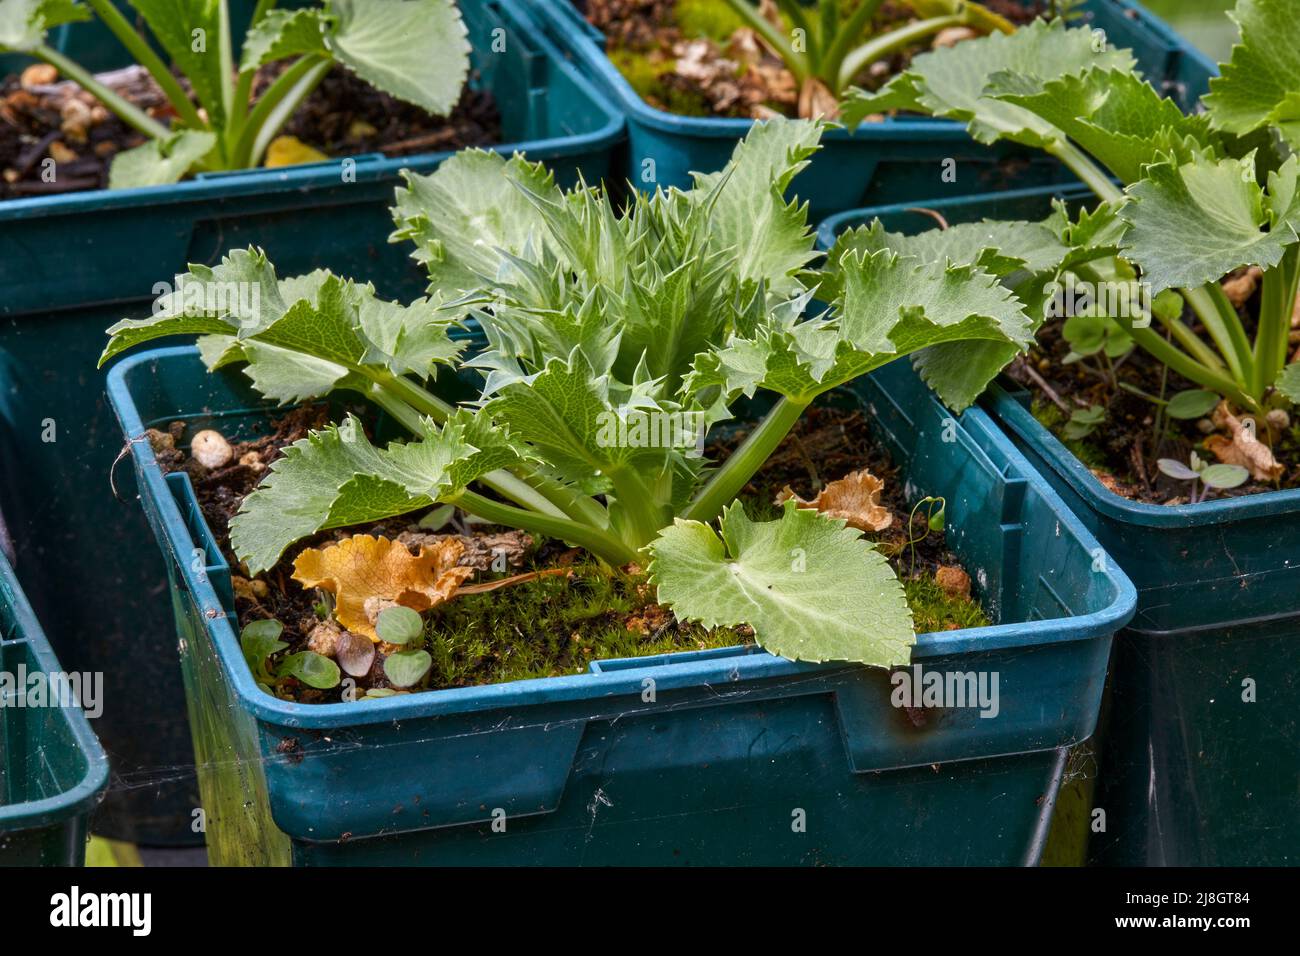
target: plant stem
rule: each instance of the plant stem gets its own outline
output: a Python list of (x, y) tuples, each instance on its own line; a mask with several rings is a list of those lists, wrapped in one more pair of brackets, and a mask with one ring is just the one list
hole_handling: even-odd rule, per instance
[(810, 402), (782, 397), (763, 420), (720, 467), (697, 495), (682, 515), (685, 519), (707, 522), (712, 520), (724, 506), (730, 503), (775, 450), (797, 421)]
[(1249, 341), (1239, 318), (1217, 282), (1211, 282), (1198, 289), (1181, 290), (1187, 302), (1195, 311), (1226, 361), (1230, 372), (1242, 388), (1249, 388), (1254, 378), (1254, 361)]
[(151, 74), (184, 123), (196, 129), (207, 129), (211, 126), (201, 118), (195, 106), (168, 67), (148, 43), (131, 25), (125, 17), (110, 0), (87, 0), (88, 4), (137, 62)]
[(465, 511), (497, 524), (555, 538), (586, 549), (611, 566), (619, 567), (637, 560), (637, 552), (606, 531), (565, 518), (560, 518), (524, 510), (487, 498), (465, 489), (461, 494), (445, 499), (445, 503), (453, 504)]
[(1095, 163), (1082, 151), (1065, 139), (1048, 142), (1044, 147), (1045, 151), (1054, 156), (1065, 165), (1104, 202), (1122, 202), (1125, 198), (1122, 189), (1113, 183), (1105, 171)]
[(620, 530), (623, 540), (638, 550), (648, 544), (671, 519), (655, 502), (650, 491), (637, 473), (629, 468), (618, 468), (607, 471), (614, 487), (616, 509), (611, 506), (610, 515), (616, 521), (615, 528)]
[(228, 0), (218, 0), (218, 50), (222, 116), (227, 117), (231, 115), (234, 93), (232, 82), (233, 64), (233, 49)]
[(1260, 395), (1274, 384), (1278, 376), (1288, 361), (1288, 338), (1300, 280), (1300, 243), (1287, 249), (1278, 265), (1263, 274), (1258, 328), (1256, 332), (1255, 349), (1256, 393)]
[(269, 142), (297, 106), (324, 76), (331, 64), (328, 58), (317, 55), (304, 56), (283, 72), (264, 93), (250, 113), (231, 158), (232, 168), (247, 168), (256, 165)]
[[(232, 150), (237, 144), (244, 127), (247, 116), (252, 87), (256, 74), (256, 68), (240, 71), (237, 80), (227, 124), (226, 138), (228, 150)], [(258, 0), (249, 23), (249, 30), (256, 26), (260, 21), (276, 4), (276, 0)]]
[(84, 89), (96, 96), (104, 105), (136, 130), (149, 137), (162, 140), (171, 135), (169, 130), (119, 95), (95, 79), (93, 75), (76, 63), (47, 45), (42, 44), (29, 51), (32, 55), (56, 67), (62, 75), (77, 82)]
[(609, 523), (608, 513), (597, 501), (554, 479), (536, 472), (520, 469), (519, 478), (573, 519), (607, 529)]
[(872, 19), (884, 0), (862, 0), (846, 22), (838, 29), (834, 40), (824, 55), (819, 71), (824, 81), (832, 83), (837, 80), (844, 59), (852, 45), (866, 30)]
[(1129, 322), (1126, 329), (1138, 345), (1158, 360), (1190, 381), (1230, 399), (1247, 409), (1257, 409), (1257, 403), (1241, 389), (1237, 383), (1225, 375), (1211, 370), (1179, 350), (1150, 328), (1136, 328)]
[[(820, 54), (821, 38), (814, 35), (801, 0), (776, 0), (778, 8), (789, 18), (793, 28), (802, 31), (806, 43), (807, 71), (810, 75), (817, 73), (820, 60)], [(794, 45), (791, 41), (791, 49), (794, 53)]]
[(846, 55), (836, 78), (836, 85), (831, 91), (838, 96), (843, 89), (851, 84), (856, 75), (866, 66), (916, 42), (949, 27), (965, 25), (965, 17), (961, 14), (954, 14), (917, 21), (876, 37)]

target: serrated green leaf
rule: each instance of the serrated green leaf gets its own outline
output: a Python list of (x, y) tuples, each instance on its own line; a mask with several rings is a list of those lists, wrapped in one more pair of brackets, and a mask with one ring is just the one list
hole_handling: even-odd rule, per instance
[[(840, 249), (836, 296), (829, 319), (768, 324), (751, 336), (733, 336), (725, 347), (699, 356), (687, 384), (688, 389), (720, 388), (724, 395), (751, 394), (760, 387), (803, 401), (905, 355), (948, 342), (987, 341), (1010, 347), (1010, 356), (1030, 342), (1035, 325), (1015, 296), (994, 277), (974, 266), (953, 264), (949, 261), (923, 262), (885, 247), (867, 254), (852, 248)], [(937, 389), (958, 400), (974, 386), (968, 381), (954, 382), (952, 391), (942, 387), (941, 372), (933, 372)], [(1004, 362), (986, 374), (991, 378)]]
[(211, 369), (241, 361), (247, 364), (245, 372), (264, 396), (284, 404), (321, 396), (337, 388), (366, 386), (360, 370), (377, 365), (396, 375), (412, 373), (424, 379), (433, 375), (434, 365), (453, 362), (464, 346), (451, 340), (450, 329), (464, 313), (461, 309), (449, 310), (426, 298), (406, 306), (376, 298), (373, 287), (338, 278), (324, 270), (280, 280), (260, 249), (234, 250), (217, 267), (192, 266), (190, 273), (178, 277), (172, 291), (158, 300), (153, 317), (141, 320), (125, 320), (113, 326), (101, 364), (126, 349), (160, 337), (181, 334), (197, 334), (204, 361)]
[(443, 497), (453, 497), (482, 475), (520, 462), (522, 452), (508, 434), (484, 416), (461, 410), (452, 414), (441, 430), (428, 421), (414, 442), (394, 442), (384, 450), (370, 444), (359, 421), (350, 414), (342, 425), (318, 431), (292, 444), (271, 467), (269, 475), (244, 501), (240, 511), (230, 522), (231, 546), (254, 574), (273, 566), (288, 546), (317, 531), (375, 521), (427, 508)]
[(270, 569), (290, 544), (326, 527), (341, 489), (358, 475), (381, 475), (389, 466), (383, 452), (370, 444), (359, 421), (350, 414), (342, 425), (315, 432), (285, 449), (285, 454), (271, 466), (269, 476), (244, 500), (241, 510), (230, 522), (230, 545), (254, 574)]
[(886, 250), (861, 259), (852, 252), (843, 258), (844, 290), (835, 307), (842, 336), (862, 352), (906, 354), (940, 342), (963, 339), (985, 339), (1027, 346), (1032, 339), (1034, 325), (1018, 301), (996, 278), (974, 266), (918, 261)]
[(869, 254), (884, 249), (925, 262), (978, 266), (982, 270), (1001, 279), (1013, 276), (1022, 271), (1037, 275), (1057, 272), (1071, 250), (1055, 227), (1056, 216), (1042, 222), (984, 220), (979, 222), (953, 224), (945, 228), (934, 228), (910, 235), (888, 232), (879, 221), (842, 233), (827, 255), (819, 296), (832, 299), (842, 291), (841, 262), (849, 251)]
[(428, 176), (403, 171), (407, 186), (397, 189), (392, 214), (397, 226), (391, 241), (412, 240), (417, 245), (412, 256), (429, 270), (432, 289), (453, 293), (477, 288), (498, 276), (504, 259), (502, 252), (520, 256), (531, 241), (540, 243), (545, 229), (544, 217), (517, 184), (525, 182), (532, 191), (560, 201), (560, 193), (541, 164), (528, 164), (521, 156), (507, 161), (496, 153), (472, 149), (458, 152)]
[(527, 444), (559, 474), (569, 481), (581, 481), (637, 462), (643, 469), (657, 473), (665, 467), (672, 450), (656, 447), (639, 447), (626, 441), (627, 429), (619, 429), (619, 422), (627, 413), (610, 402), (608, 376), (597, 376), (581, 354), (575, 351), (567, 360), (553, 359), (544, 370), (526, 380), (506, 387), (484, 407), (489, 414), (509, 423), (512, 435)]
[(42, 43), (48, 30), (61, 24), (91, 19), (89, 11), (74, 0), (0, 0), (0, 48), (18, 51), (29, 51)]
[(1145, 80), (1130, 69), (1094, 67), (1081, 74), (1064, 75), (1044, 83), (1037, 78), (1011, 73), (998, 73), (991, 77), (984, 95), (1022, 107), (1064, 133), (1126, 184), (1139, 180), (1144, 167), (1172, 150), (1185, 159), (1193, 148), (1212, 149), (1217, 146), (1206, 116), (1185, 116), (1173, 101), (1163, 97)]
[(799, 509), (789, 500), (779, 520), (752, 523), (738, 504), (723, 511), (720, 537), (706, 523), (678, 520), (651, 544), (650, 578), (658, 587), (658, 600), (672, 607), (678, 619), (699, 621), (704, 627), (750, 625), (759, 644), (771, 653), (799, 661), (851, 661), (883, 667), (908, 663), (915, 639), (911, 616), (902, 587), (885, 558), (853, 530), (814, 511)]
[(1300, 23), (1295, 5), (1291, 0), (1238, 0), (1235, 10), (1228, 15), (1240, 26), (1240, 41), (1233, 49), (1230, 62), (1221, 66), (1221, 75), (1210, 80), (1210, 93), (1204, 98), (1210, 117), (1218, 128), (1241, 135), (1266, 126), (1275, 126), (1292, 149), (1300, 149)]
[(305, 684), (316, 689), (330, 689), (340, 684), (341, 674), (337, 664), (332, 660), (314, 651), (302, 651), (286, 656), (280, 663), (276, 672), (277, 677), (293, 677)]
[(812, 259), (815, 237), (807, 225), (807, 204), (785, 199), (785, 192), (796, 175), (806, 167), (811, 156), (818, 150), (822, 128), (817, 122), (757, 123), (735, 149), (726, 171), (709, 174), (694, 173), (696, 201), (711, 206), (706, 224), (713, 249), (728, 251), (741, 281), (762, 282), (774, 292), (787, 293), (797, 288), (793, 276)]
[(120, 152), (113, 157), (109, 172), (109, 189), (123, 189), (172, 184), (183, 178), (197, 162), (204, 158), (214, 147), (217, 141), (215, 134), (206, 131), (180, 130), (164, 140), (152, 139), (137, 147)]
[(1008, 35), (1000, 33), (967, 41), (915, 57), (908, 69), (874, 94), (854, 89), (842, 104), (843, 121), (854, 126), (870, 114), (888, 110), (913, 111), (965, 122), (975, 139), (986, 144), (1005, 139), (1040, 148), (1061, 134), (1053, 124), (1020, 106), (985, 95), (991, 77), (1002, 72), (1016, 74), (1039, 87), (1056, 78), (1098, 67), (1129, 71), (1135, 62), (1129, 52), (1108, 48), (1098, 50), (1095, 32), (1082, 28), (1068, 28), (1060, 21), (1046, 22), (1038, 19)]
[(302, 8), (293, 10), (269, 10), (249, 30), (244, 38), (240, 66), (241, 71), (255, 70), (264, 64), (293, 56), (312, 54), (328, 54), (325, 37), (330, 25), (329, 17), (322, 8)]
[(1168, 288), (1195, 288), (1207, 282), (1216, 282), (1240, 266), (1257, 265), (1266, 269), (1277, 265), (1288, 248), (1300, 240), (1300, 196), (1297, 192), (1300, 160), (1293, 156), (1277, 171), (1270, 174), (1267, 192), (1255, 180), (1253, 157), (1221, 160), (1200, 156), (1180, 166), (1167, 161), (1148, 167), (1146, 178), (1128, 189), (1131, 200), (1120, 212), (1130, 227), (1123, 242), (1126, 257), (1142, 268), (1145, 280), (1158, 292)]
[(329, 0), (328, 9), (335, 19), (335, 25), (326, 43), (337, 59), (371, 85), (398, 98), (421, 107), (436, 115), (448, 115), (458, 100), (468, 74), (470, 48), (464, 23), (452, 0)]
[(1300, 404), (1300, 362), (1292, 362), (1285, 367), (1279, 376), (1275, 384), (1278, 391), (1285, 397), (1294, 404)]

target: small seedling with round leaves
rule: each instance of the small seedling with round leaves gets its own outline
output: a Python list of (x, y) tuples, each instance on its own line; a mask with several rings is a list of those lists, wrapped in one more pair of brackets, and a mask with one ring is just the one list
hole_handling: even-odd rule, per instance
[(258, 684), (269, 693), (275, 678), (267, 667), (268, 659), (273, 655), (287, 648), (288, 644), (280, 639), (284, 627), (279, 621), (272, 619), (251, 621), (243, 627), (240, 636), (240, 642), (243, 655)]
[(423, 650), (408, 650), (389, 655), (385, 660), (383, 665), (385, 676), (394, 687), (409, 688), (420, 682), (431, 671), (432, 659), (428, 652)]
[(341, 675), (338, 665), (331, 659), (315, 652), (308, 650), (289, 655), (282, 660), (276, 672), (278, 678), (292, 677), (304, 684), (315, 689), (326, 690), (336, 687), (340, 683)]
[(419, 613), (409, 608), (400, 605), (387, 608), (380, 612), (376, 624), (376, 629), (381, 639), (389, 644), (407, 645), (418, 640), (423, 635), (423, 621)]
[[(1175, 459), (1162, 458), (1158, 460), (1158, 466), (1161, 472), (1178, 480), (1193, 482), (1189, 495), (1189, 504), (1204, 502), (1212, 490), (1226, 490), (1240, 486), (1249, 478), (1249, 472), (1244, 467), (1228, 464), (1207, 464), (1193, 451), (1187, 465)], [(1198, 487), (1204, 485), (1198, 497)]]
[(1080, 409), (1073, 412), (1069, 420), (1064, 427), (1063, 434), (1067, 440), (1081, 440), (1092, 434), (1096, 428), (1102, 424), (1106, 417), (1105, 409), (1097, 405), (1092, 405), (1085, 409)]

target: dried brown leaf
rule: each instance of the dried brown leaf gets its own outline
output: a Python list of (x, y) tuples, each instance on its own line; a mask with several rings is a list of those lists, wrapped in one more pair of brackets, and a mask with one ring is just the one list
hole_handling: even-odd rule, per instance
[(893, 523), (893, 513), (879, 502), (879, 496), (884, 486), (883, 481), (864, 469), (831, 482), (810, 502), (800, 498), (787, 486), (777, 496), (776, 503), (781, 504), (793, 497), (801, 507), (813, 508), (829, 516), (845, 520), (849, 526), (865, 531), (884, 531)]
[(1222, 463), (1236, 465), (1246, 468), (1253, 478), (1260, 481), (1275, 481), (1284, 473), (1285, 467), (1276, 460), (1270, 448), (1256, 436), (1254, 427), (1248, 426), (1231, 412), (1226, 402), (1221, 402), (1213, 413), (1212, 420), (1217, 427), (1228, 432), (1227, 436), (1220, 434), (1211, 435), (1204, 440), (1204, 445)]
[(457, 564), (464, 548), (459, 540), (449, 538), (431, 547), (421, 547), (418, 555), (413, 555), (404, 545), (386, 538), (362, 534), (353, 536), (321, 549), (307, 548), (295, 559), (293, 578), (308, 587), (319, 587), (335, 595), (335, 617), (344, 627), (378, 642), (379, 637), (366, 610), (367, 603), (394, 602), (418, 611), (424, 611), (451, 598), (474, 570)]

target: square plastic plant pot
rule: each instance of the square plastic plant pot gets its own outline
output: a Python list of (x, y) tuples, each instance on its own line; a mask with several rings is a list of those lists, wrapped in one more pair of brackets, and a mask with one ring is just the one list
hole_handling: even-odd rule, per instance
[[(183, 271), (188, 263), (213, 263), (229, 249), (244, 244), (259, 244), (288, 272), (368, 265), (367, 279), (384, 289), (411, 280), (415, 272), (403, 250), (387, 248), (392, 225), (388, 210), (403, 168), (427, 174), (451, 154), (441, 152), (396, 158), (370, 154), (290, 167), (201, 174), (191, 181), (155, 187), (84, 192), (0, 201), (0, 317), (154, 296), (154, 284)], [(515, 0), (459, 0), (471, 44), (472, 85), (491, 92), (501, 114), (503, 144), (492, 148), (508, 156), (519, 150), (552, 166), (563, 181), (571, 183), (578, 172), (597, 183), (609, 172), (612, 150), (623, 134), (622, 117), (542, 33), (528, 4)], [(68, 27), (69, 44), (79, 29), (100, 26), (80, 23)], [(347, 245), (336, 242), (339, 235), (351, 237)]]
[[(1105, 811), (1105, 831), (1093, 834), (1090, 855), (1095, 862), (1134, 865), (1293, 865), (1300, 860), (1300, 764), (1294, 758), (1300, 699), (1300, 489), (1176, 506), (1136, 503), (1110, 491), (1030, 412), (1031, 394), (1006, 379), (990, 388), (980, 403), (1125, 572), (1138, 590), (1138, 608), (1131, 626), (1117, 637), (1103, 734), (1097, 807)], [(1079, 205), (1093, 200), (1087, 189), (1048, 189), (922, 202), (952, 223), (992, 218), (1035, 219), (1047, 216), (1054, 196)], [(899, 205), (848, 212), (820, 224), (818, 241), (825, 246), (841, 231), (880, 218), (887, 229), (911, 233), (932, 227), (934, 220)]]
[[(178, 683), (169, 612), (158, 602), (167, 574), (134, 506), (131, 469), (112, 467), (123, 446), (94, 368), (107, 327), (123, 317), (148, 315), (157, 282), (168, 282), (190, 262), (214, 263), (231, 248), (258, 244), (287, 276), (321, 268), (374, 284), (388, 298), (411, 299), (423, 294), (428, 275), (409, 258), (408, 247), (387, 242), (393, 227), (389, 210), (402, 167), (428, 173), (451, 153), (393, 159), (356, 157), (353, 182), (342, 182), (341, 163), (230, 174), (156, 188), (75, 194), (0, 202), (0, 412), (8, 408), (12, 454), (0, 456), (0, 496), (25, 567), (25, 584), (58, 653), (72, 668), (105, 673), (107, 708), (95, 725), (119, 773), (131, 776), (136, 785), (111, 792), (95, 817), (96, 832), (135, 843), (170, 845), (198, 842), (190, 817), (199, 797), (192, 772), (183, 696)], [(461, 0), (481, 85), (493, 92), (501, 110), (506, 142), (496, 150), (508, 156), (518, 149), (546, 162), (559, 181), (571, 185), (580, 174), (595, 183), (608, 174), (612, 147), (622, 136), (622, 118), (541, 32), (520, 0)], [(70, 603), (59, 596), (63, 580), (79, 580), (101, 600)], [(133, 699), (118, 682), (152, 685), (152, 692)], [(63, 42), (79, 44), (80, 29), (97, 27), (94, 22), (73, 25)], [(70, 48), (79, 57), (92, 43)]]
[[(891, 118), (863, 125), (854, 133), (842, 128), (828, 131), (810, 165), (793, 183), (789, 192), (808, 202), (814, 220), (853, 207), (931, 196), (943, 190), (944, 161), (954, 160), (968, 192), (989, 192), (1074, 180), (1056, 161), (1041, 159), (1031, 152), (1004, 145), (982, 146), (970, 138), (962, 124), (928, 118)], [(586, 21), (572, 0), (538, 0), (556, 40), (626, 115), (628, 135), (622, 175), (641, 189), (690, 185), (692, 173), (720, 170), (753, 122), (747, 119), (683, 116), (655, 108), (640, 97), (605, 53), (605, 36)], [(1109, 44), (1132, 50), (1143, 72), (1185, 108), (1195, 103), (1216, 71), (1212, 63), (1161, 21), (1131, 0), (1086, 0), (1080, 11), (1092, 26), (1105, 32)]]
[(90, 814), (103, 795), (108, 783), (108, 762), (83, 712), (65, 691), (64, 674), (51, 649), (6, 557), (0, 552), (0, 866), (78, 866), (83, 863)]
[[(1126, 578), (978, 408), (955, 420), (905, 369), (887, 368), (840, 397), (861, 407), (913, 489), (946, 497), (947, 540), (970, 573), (993, 626), (919, 635), (912, 667), (997, 680), (997, 713), (961, 705), (909, 714), (891, 703), (890, 672), (853, 665), (794, 663), (746, 646), (594, 663), (582, 674), (314, 706), (280, 700), (257, 687), (238, 648), (229, 569), (201, 514), (187, 475), (162, 473), (146, 440), (131, 444), (144, 509), (168, 564), (211, 859), (216, 863), (324, 865), (363, 864), (1033, 864), (1042, 852), (1068, 748), (1089, 736), (1095, 727), (1112, 634), (1131, 617), (1136, 595)], [(110, 375), (110, 396), (127, 437), (177, 420), (244, 438), (266, 427), (272, 414), (236, 374), (207, 374), (193, 347), (145, 351), (118, 364)]]

